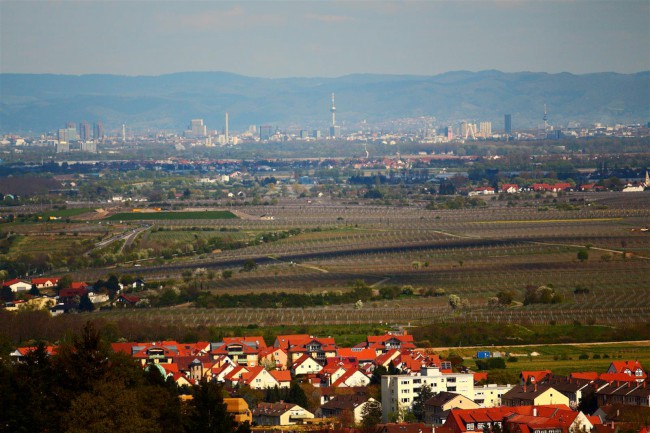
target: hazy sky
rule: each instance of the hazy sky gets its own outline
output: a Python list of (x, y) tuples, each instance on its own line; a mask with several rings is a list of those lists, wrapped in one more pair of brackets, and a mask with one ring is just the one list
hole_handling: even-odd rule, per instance
[(611, 71), (630, 73), (650, 69), (650, 0), (575, 0), (553, 1), (546, 0), (352, 1), (347, 0), (241, 1), (81, 0), (0, 0), (0, 72), (153, 75), (182, 71), (226, 71), (259, 77), (338, 76), (353, 73), (380, 73), (432, 75), (452, 70), (481, 70), (566, 72), (579, 73)]

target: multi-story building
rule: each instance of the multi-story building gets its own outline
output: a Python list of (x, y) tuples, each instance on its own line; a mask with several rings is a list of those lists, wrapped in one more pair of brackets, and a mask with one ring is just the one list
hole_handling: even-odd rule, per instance
[(483, 138), (487, 138), (491, 137), (492, 133), (492, 128), (491, 130), (492, 125), (491, 122), (480, 122), (479, 125), (479, 133)]
[(512, 119), (511, 114), (505, 114), (504, 119), (504, 130), (506, 134), (511, 134), (512, 132)]
[(203, 137), (207, 136), (207, 128), (204, 124), (202, 119), (192, 119), (190, 124), (188, 130), (185, 131), (185, 136), (195, 138)]
[(104, 127), (103, 122), (99, 121), (93, 124), (93, 139), (98, 140), (103, 140), (104, 136)]
[(438, 367), (423, 367), (419, 375), (414, 376), (408, 375), (384, 375), (381, 379), (381, 395), (383, 418), (385, 423), (392, 414), (399, 416), (405, 412), (410, 411), (414, 402), (423, 386), (428, 386), (434, 394), (441, 392), (453, 392), (464, 396), (470, 399), (474, 399), (474, 378), (472, 374), (466, 373), (442, 373)]
[(90, 124), (86, 121), (82, 121), (84, 122), (79, 123), (79, 139), (83, 141), (90, 140), (92, 137)]

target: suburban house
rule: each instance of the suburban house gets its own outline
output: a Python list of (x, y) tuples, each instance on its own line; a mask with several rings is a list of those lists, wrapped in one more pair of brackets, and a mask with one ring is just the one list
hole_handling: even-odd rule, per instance
[(305, 420), (314, 418), (314, 414), (295, 404), (281, 402), (275, 403), (259, 403), (256, 407), (252, 409), (252, 413), (253, 421), (259, 425), (277, 425), (281, 426), (298, 424), (304, 422)]
[(290, 339), (289, 342), (288, 352), (290, 356), (291, 361), (295, 361), (305, 354), (310, 356), (320, 362), (325, 362), (327, 358), (332, 358), (336, 356), (337, 351), (337, 347), (333, 338), (322, 338), (311, 337), (304, 339)]
[(9, 287), (13, 293), (30, 291), (32, 285), (30, 282), (16, 278), (8, 281), (3, 281), (2, 287)]
[(307, 354), (305, 354), (298, 359), (292, 364), (291, 369), (291, 374), (295, 375), (318, 374), (324, 367), (320, 364), (313, 358)]
[(258, 366), (258, 354), (261, 350), (266, 349), (266, 345), (262, 337), (242, 337), (240, 338), (224, 338), (222, 342), (212, 343), (210, 353), (214, 358), (225, 355), (234, 361), (235, 364), (251, 367)]
[(140, 297), (131, 295), (127, 295), (121, 294), (117, 299), (115, 302), (115, 306), (126, 308), (131, 307), (135, 307), (136, 305), (141, 299)]
[(569, 407), (569, 398), (548, 384), (536, 384), (534, 385), (517, 385), (501, 397), (503, 406), (524, 406), (561, 404)]
[(610, 373), (623, 373), (629, 376), (634, 376), (639, 382), (643, 381), (648, 377), (641, 365), (638, 361), (613, 361), (610, 366), (607, 372)]
[(520, 374), (520, 385), (531, 384), (538, 384), (547, 380), (552, 376), (552, 372), (549, 370), (541, 370), (537, 371), (522, 371)]
[(264, 366), (269, 369), (287, 370), (288, 356), (287, 351), (281, 348), (271, 347), (261, 349), (258, 353), (258, 363)]
[(412, 335), (408, 335), (406, 332), (400, 333), (390, 333), (390, 332), (380, 336), (368, 336), (366, 342), (366, 347), (375, 350), (377, 355), (388, 352), (394, 349), (399, 351), (408, 349), (409, 350), (416, 349)]
[(248, 372), (241, 375), (239, 382), (240, 385), (246, 385), (253, 389), (263, 389), (279, 387), (280, 385), (273, 375), (262, 366), (254, 366), (248, 368)]
[(362, 394), (353, 394), (349, 395), (337, 395), (329, 401), (321, 406), (316, 412), (316, 416), (330, 418), (339, 417), (343, 412), (348, 411), (353, 414), (355, 423), (359, 424), (362, 420), (362, 416), (365, 406), (370, 402), (374, 402), (375, 400)]
[(472, 400), (459, 394), (447, 392), (440, 392), (432, 397), (424, 403), (424, 420), (426, 425), (441, 425), (445, 422), (450, 410), (453, 409), (476, 409), (480, 406)]
[(586, 416), (582, 412), (574, 411), (562, 404), (558, 405), (527, 406), (511, 407), (503, 407), (480, 409), (452, 409), (444, 425), (454, 433), (479, 432), (487, 432), (497, 426), (503, 430), (515, 433), (568, 433), (572, 431), (590, 431), (596, 421)]
[(650, 386), (646, 386), (647, 380), (640, 383), (633, 381), (624, 382), (618, 381), (614, 381), (597, 389), (595, 393), (597, 398), (598, 406), (613, 405), (619, 404), (624, 405), (641, 406), (650, 407)]
[(60, 278), (56, 277), (51, 277), (49, 278), (33, 278), (31, 281), (32, 284), (36, 286), (36, 288), (40, 290), (43, 289), (51, 289), (55, 287), (57, 285)]

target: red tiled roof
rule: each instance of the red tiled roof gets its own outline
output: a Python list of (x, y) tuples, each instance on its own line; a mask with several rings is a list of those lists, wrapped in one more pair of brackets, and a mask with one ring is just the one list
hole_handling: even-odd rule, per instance
[(280, 383), (283, 382), (289, 382), (292, 380), (290, 371), (286, 370), (272, 370), (268, 372)]

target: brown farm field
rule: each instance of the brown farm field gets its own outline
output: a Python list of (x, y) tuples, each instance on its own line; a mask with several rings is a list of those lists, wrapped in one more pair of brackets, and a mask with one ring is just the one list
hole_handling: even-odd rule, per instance
[[(314, 295), (351, 290), (357, 280), (363, 281), (376, 292), (388, 287), (404, 289), (404, 296), (388, 299), (375, 298), (358, 309), (348, 305), (292, 309), (266, 305), (248, 309), (199, 309), (190, 307), (98, 313), (109, 316), (138, 315), (144, 320), (164, 320), (193, 325), (301, 324), (316, 322), (338, 324), (375, 323), (421, 323), (441, 321), (482, 321), (503, 323), (568, 324), (578, 321), (587, 324), (626, 324), (650, 320), (650, 232), (643, 230), (650, 225), (650, 193), (570, 193), (563, 196), (519, 202), (509, 207), (504, 200), (486, 200), (486, 206), (451, 210), (427, 210), (422, 203), (411, 203), (407, 206), (386, 206), (373, 201), (349, 203), (342, 201), (288, 199), (272, 206), (243, 206), (237, 209), (238, 219), (159, 220), (144, 226), (137, 222), (106, 226), (94, 221), (85, 228), (81, 222), (66, 228), (67, 235), (54, 232), (65, 225), (30, 234), (34, 237), (49, 235), (55, 248), (70, 248), (73, 229), (79, 238), (108, 239), (126, 232), (126, 244), (111, 254), (123, 253), (129, 259), (107, 267), (84, 268), (72, 271), (76, 279), (91, 281), (113, 274), (139, 276), (148, 281), (176, 280), (179, 286), (193, 287), (215, 295), (283, 292)], [(563, 299), (559, 303), (522, 305), (528, 288), (550, 285)], [(515, 301), (509, 306), (487, 305), (501, 291), (510, 291)], [(24, 239), (11, 246), (10, 255), (37, 248), (34, 240)], [(453, 293), (465, 301), (460, 308), (452, 309), (446, 298)], [(237, 247), (191, 250), (212, 241), (224, 246), (237, 243)], [(213, 271), (210, 278), (194, 278), (195, 270), (204, 268)], [(573, 202), (572, 210), (558, 210), (552, 202)], [(242, 273), (242, 265), (252, 259), (258, 267)], [(222, 271), (232, 270), (232, 278), (219, 278)], [(588, 258), (579, 260), (578, 251), (586, 250)], [(423, 296), (438, 289), (442, 296)], [(268, 238), (272, 234), (284, 233), (282, 237)], [(29, 229), (19, 230), (29, 238)], [(156, 290), (144, 294), (157, 296)]]

